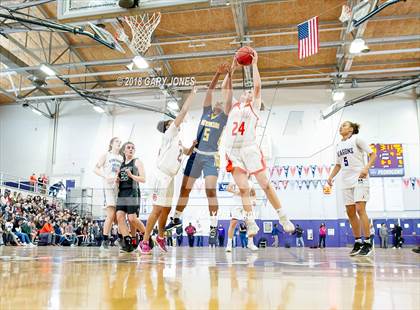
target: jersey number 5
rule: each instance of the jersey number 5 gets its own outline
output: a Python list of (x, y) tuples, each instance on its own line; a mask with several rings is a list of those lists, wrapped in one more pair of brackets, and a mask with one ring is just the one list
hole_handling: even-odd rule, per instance
[(350, 165), (349, 164), (347, 157), (344, 157), (343, 159), (344, 163), (344, 167), (345, 165), (346, 167)]
[(239, 131), (243, 137), (243, 135), (245, 130), (244, 126), (245, 128), (245, 124), (243, 121), (239, 126), (239, 123), (238, 122), (234, 122), (233, 125), (234, 125), (232, 131), (232, 135), (235, 136), (236, 136)]
[(204, 132), (203, 133), (203, 141), (207, 141), (205, 142), (209, 141), (210, 131), (212, 129), (208, 128), (205, 128)]

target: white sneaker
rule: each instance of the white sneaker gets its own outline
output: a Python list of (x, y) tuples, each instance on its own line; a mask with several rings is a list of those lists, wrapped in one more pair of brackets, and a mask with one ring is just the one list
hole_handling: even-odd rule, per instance
[(258, 251), (258, 247), (254, 244), (248, 244), (247, 248), (251, 250), (252, 251)]
[(225, 252), (232, 252), (232, 246), (231, 245), (227, 245), (226, 250), (225, 248)]
[(254, 220), (249, 220), (251, 221), (247, 221), (247, 231), (249, 236), (254, 236), (258, 233), (259, 229), (258, 225), (256, 224)]
[(282, 215), (284, 216), (280, 216), (279, 219), (280, 224), (282, 225), (285, 232), (291, 233), (295, 231), (295, 227), (293, 223), (288, 219), (287, 215)]

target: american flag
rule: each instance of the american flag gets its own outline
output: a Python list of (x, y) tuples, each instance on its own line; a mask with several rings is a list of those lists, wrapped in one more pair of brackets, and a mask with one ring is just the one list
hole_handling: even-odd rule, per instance
[(302, 23), (298, 25), (298, 50), (299, 60), (315, 54), (318, 53), (319, 48), (318, 21), (318, 15), (309, 20)]

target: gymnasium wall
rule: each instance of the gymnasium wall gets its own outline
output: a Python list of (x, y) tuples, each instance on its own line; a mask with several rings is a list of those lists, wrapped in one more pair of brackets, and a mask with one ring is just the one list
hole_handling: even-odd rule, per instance
[[(267, 107), (273, 107), (271, 111), (262, 112), (262, 124), (268, 119), (266, 133), (270, 137), (273, 157), (268, 164), (285, 208), (293, 219), (314, 220), (345, 218), (341, 197), (335, 189), (331, 195), (324, 195), (318, 183), (318, 188), (292, 185), (296, 181), (324, 180), (327, 176), (326, 168), (334, 162), (334, 145), (337, 141), (337, 130), (341, 121), (352, 120), (362, 124), (360, 137), (371, 143), (403, 143), (406, 177), (420, 177), (419, 132), (415, 96), (411, 93), (403, 93), (356, 105), (348, 108), (325, 120), (320, 119), (320, 111), (330, 104), (330, 92), (324, 89), (279, 89), (263, 91), (263, 99)], [(129, 137), (137, 145), (137, 155), (145, 164), (148, 180), (147, 188), (151, 182), (156, 155), (160, 144), (161, 135), (155, 128), (157, 122), (163, 118), (161, 114), (130, 109), (117, 109), (112, 116), (95, 113), (86, 102), (65, 102), (60, 109), (55, 157), (52, 156), (53, 136), (53, 121), (36, 115), (32, 112), (17, 106), (0, 106), (0, 172), (27, 177), (33, 172), (50, 174), (52, 181), (63, 178), (76, 180), (76, 186), (100, 188), (101, 182), (92, 171), (98, 157), (104, 152), (111, 137), (118, 136), (124, 141)], [(401, 178), (377, 178), (371, 180), (372, 198), (369, 203), (370, 215), (382, 218), (399, 217), (420, 218), (420, 186), (405, 187)], [(207, 206), (202, 182), (198, 181), (190, 201), (192, 207), (186, 208), (185, 220), (200, 218), (205, 222), (207, 218)], [(183, 140), (186, 146), (193, 140), (201, 113), (201, 104), (204, 94), (200, 93), (197, 97), (184, 125)], [(317, 171), (314, 177), (311, 173), (285, 177), (284, 170), (280, 175), (274, 167), (291, 166), (308, 166), (315, 165), (324, 167), (321, 174)], [(258, 191), (261, 220), (274, 219), (275, 214)], [(219, 202), (221, 206), (221, 218), (227, 219), (229, 215), (228, 205), (233, 201), (226, 192), (219, 192)], [(100, 190), (95, 190), (93, 200), (95, 205), (94, 213), (100, 216), (103, 196)], [(356, 97), (368, 90), (349, 90), (348, 98)], [(221, 172), (220, 181), (228, 182), (231, 177)], [(288, 187), (284, 189), (282, 181), (289, 181)], [(178, 188), (182, 177), (178, 177), (175, 184)], [(147, 207), (142, 210), (148, 212)]]

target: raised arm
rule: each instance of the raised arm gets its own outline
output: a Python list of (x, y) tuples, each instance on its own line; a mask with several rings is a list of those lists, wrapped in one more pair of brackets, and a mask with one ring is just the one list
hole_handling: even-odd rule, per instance
[(206, 107), (211, 106), (212, 103), (213, 93), (218, 81), (220, 76), (223, 72), (223, 64), (219, 65), (215, 74), (213, 77), (206, 94), (205, 99), (203, 103), (203, 107)]
[(254, 97), (254, 106), (259, 112), (261, 105), (261, 79), (258, 67), (258, 55), (256, 51), (254, 50), (253, 62), (252, 63), (253, 73), (253, 77)]
[(234, 63), (231, 68), (226, 67), (227, 73), (224, 80), (222, 84), (222, 97), (225, 103), (224, 110), (224, 114), (228, 115), (231, 109), (232, 105), (233, 95), (232, 76), (234, 71), (236, 67), (235, 63), (234, 59)]
[(180, 126), (184, 119), (192, 103), (194, 97), (197, 91), (197, 90), (196, 86), (194, 86), (191, 91), (189, 95), (183, 105), (181, 110), (178, 115), (174, 121), (175, 126), (178, 127)]

